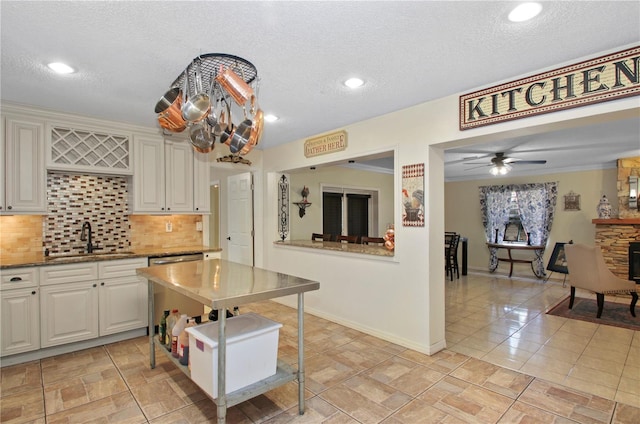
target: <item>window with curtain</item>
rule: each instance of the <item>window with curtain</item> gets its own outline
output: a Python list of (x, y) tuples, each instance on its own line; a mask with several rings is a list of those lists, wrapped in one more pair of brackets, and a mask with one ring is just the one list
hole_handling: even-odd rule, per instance
[[(480, 205), (487, 242), (503, 243), (504, 239), (504, 232), (508, 223), (512, 206), (513, 192), (518, 206), (519, 217), (523, 227), (527, 233), (529, 243), (536, 246), (546, 246), (552, 225), (557, 197), (557, 182), (514, 185), (488, 186), (479, 186), (480, 196)], [(544, 266), (542, 258), (545, 249), (536, 251), (536, 259), (534, 263), (534, 271), (537, 277), (544, 277)], [(490, 267), (494, 269), (497, 264), (497, 249), (490, 247)]]

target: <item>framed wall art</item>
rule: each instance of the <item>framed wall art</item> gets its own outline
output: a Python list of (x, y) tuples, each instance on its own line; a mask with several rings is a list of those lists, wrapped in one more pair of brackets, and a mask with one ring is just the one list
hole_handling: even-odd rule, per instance
[(403, 226), (424, 227), (424, 164), (406, 165), (402, 166), (402, 206), (403, 214), (402, 216)]
[(564, 210), (567, 211), (580, 211), (580, 195), (575, 193), (571, 190), (568, 194), (564, 195)]

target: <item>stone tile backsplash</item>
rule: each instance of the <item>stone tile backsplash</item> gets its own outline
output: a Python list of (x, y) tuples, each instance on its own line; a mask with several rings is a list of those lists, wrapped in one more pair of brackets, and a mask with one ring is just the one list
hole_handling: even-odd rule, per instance
[[(92, 227), (93, 245), (98, 244), (99, 252), (122, 251), (142, 249), (188, 246), (198, 246), (203, 244), (203, 232), (196, 229), (196, 224), (202, 221), (202, 215), (128, 215), (128, 203), (129, 197), (127, 177), (99, 175), (80, 175), (58, 172), (50, 172), (47, 177), (47, 196), (48, 206), (46, 215), (10, 215), (0, 216), (0, 258), (7, 261), (16, 260), (28, 254), (44, 252), (45, 248), (49, 250), (51, 256), (70, 254), (85, 253), (87, 242), (79, 240), (83, 221), (89, 221)], [(167, 223), (171, 223), (171, 232), (166, 231)]]
[(77, 253), (85, 253), (87, 242), (80, 240), (81, 229), (85, 220), (91, 224), (93, 236), (93, 244), (98, 246), (100, 252), (105, 252), (129, 249), (130, 243), (129, 238), (130, 230), (127, 201), (128, 197), (127, 177), (95, 175), (84, 175), (61, 173), (47, 173), (47, 184), (48, 214), (43, 220), (43, 236), (44, 247), (49, 249), (51, 255)]

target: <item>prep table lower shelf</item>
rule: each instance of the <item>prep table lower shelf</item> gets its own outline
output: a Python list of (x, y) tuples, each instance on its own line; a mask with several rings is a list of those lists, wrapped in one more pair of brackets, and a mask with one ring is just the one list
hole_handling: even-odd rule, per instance
[(291, 295), (297, 295), (298, 337), (298, 369), (294, 370), (284, 362), (278, 361), (276, 374), (226, 395), (226, 313), (220, 313), (218, 320), (217, 398), (213, 399), (217, 407), (217, 424), (225, 424), (227, 408), (252, 398), (294, 380), (298, 382), (298, 407), (300, 415), (304, 414), (305, 406), (304, 335), (304, 292), (319, 289), (319, 282), (218, 259), (211, 260), (177, 263), (137, 269), (137, 274), (148, 279), (149, 317), (150, 368), (155, 368), (155, 345), (161, 349), (182, 372), (191, 377), (188, 367), (183, 365), (167, 351), (155, 336), (154, 297), (154, 285), (158, 284), (197, 301), (213, 309), (222, 311), (246, 304)]
[[(278, 360), (276, 372), (274, 375), (238, 390), (227, 394), (226, 399), (227, 407), (233, 406), (269, 391), (289, 382), (296, 380), (297, 376), (297, 371), (293, 369), (290, 365), (281, 360)], [(155, 336), (155, 344), (160, 347), (160, 351), (186, 375), (191, 379), (191, 374), (188, 366), (180, 364), (179, 360), (172, 355), (160, 342), (159, 337)], [(217, 406), (217, 398), (213, 398), (209, 396), (213, 401)]]

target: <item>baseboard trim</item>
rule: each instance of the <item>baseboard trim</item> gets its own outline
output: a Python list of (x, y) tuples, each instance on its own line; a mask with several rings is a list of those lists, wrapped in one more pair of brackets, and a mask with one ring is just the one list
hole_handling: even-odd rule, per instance
[(54, 356), (73, 352), (94, 347), (117, 342), (147, 335), (147, 327), (139, 329), (133, 330), (83, 341), (56, 346), (12, 355), (0, 358), (0, 367), (4, 367), (42, 359)]

